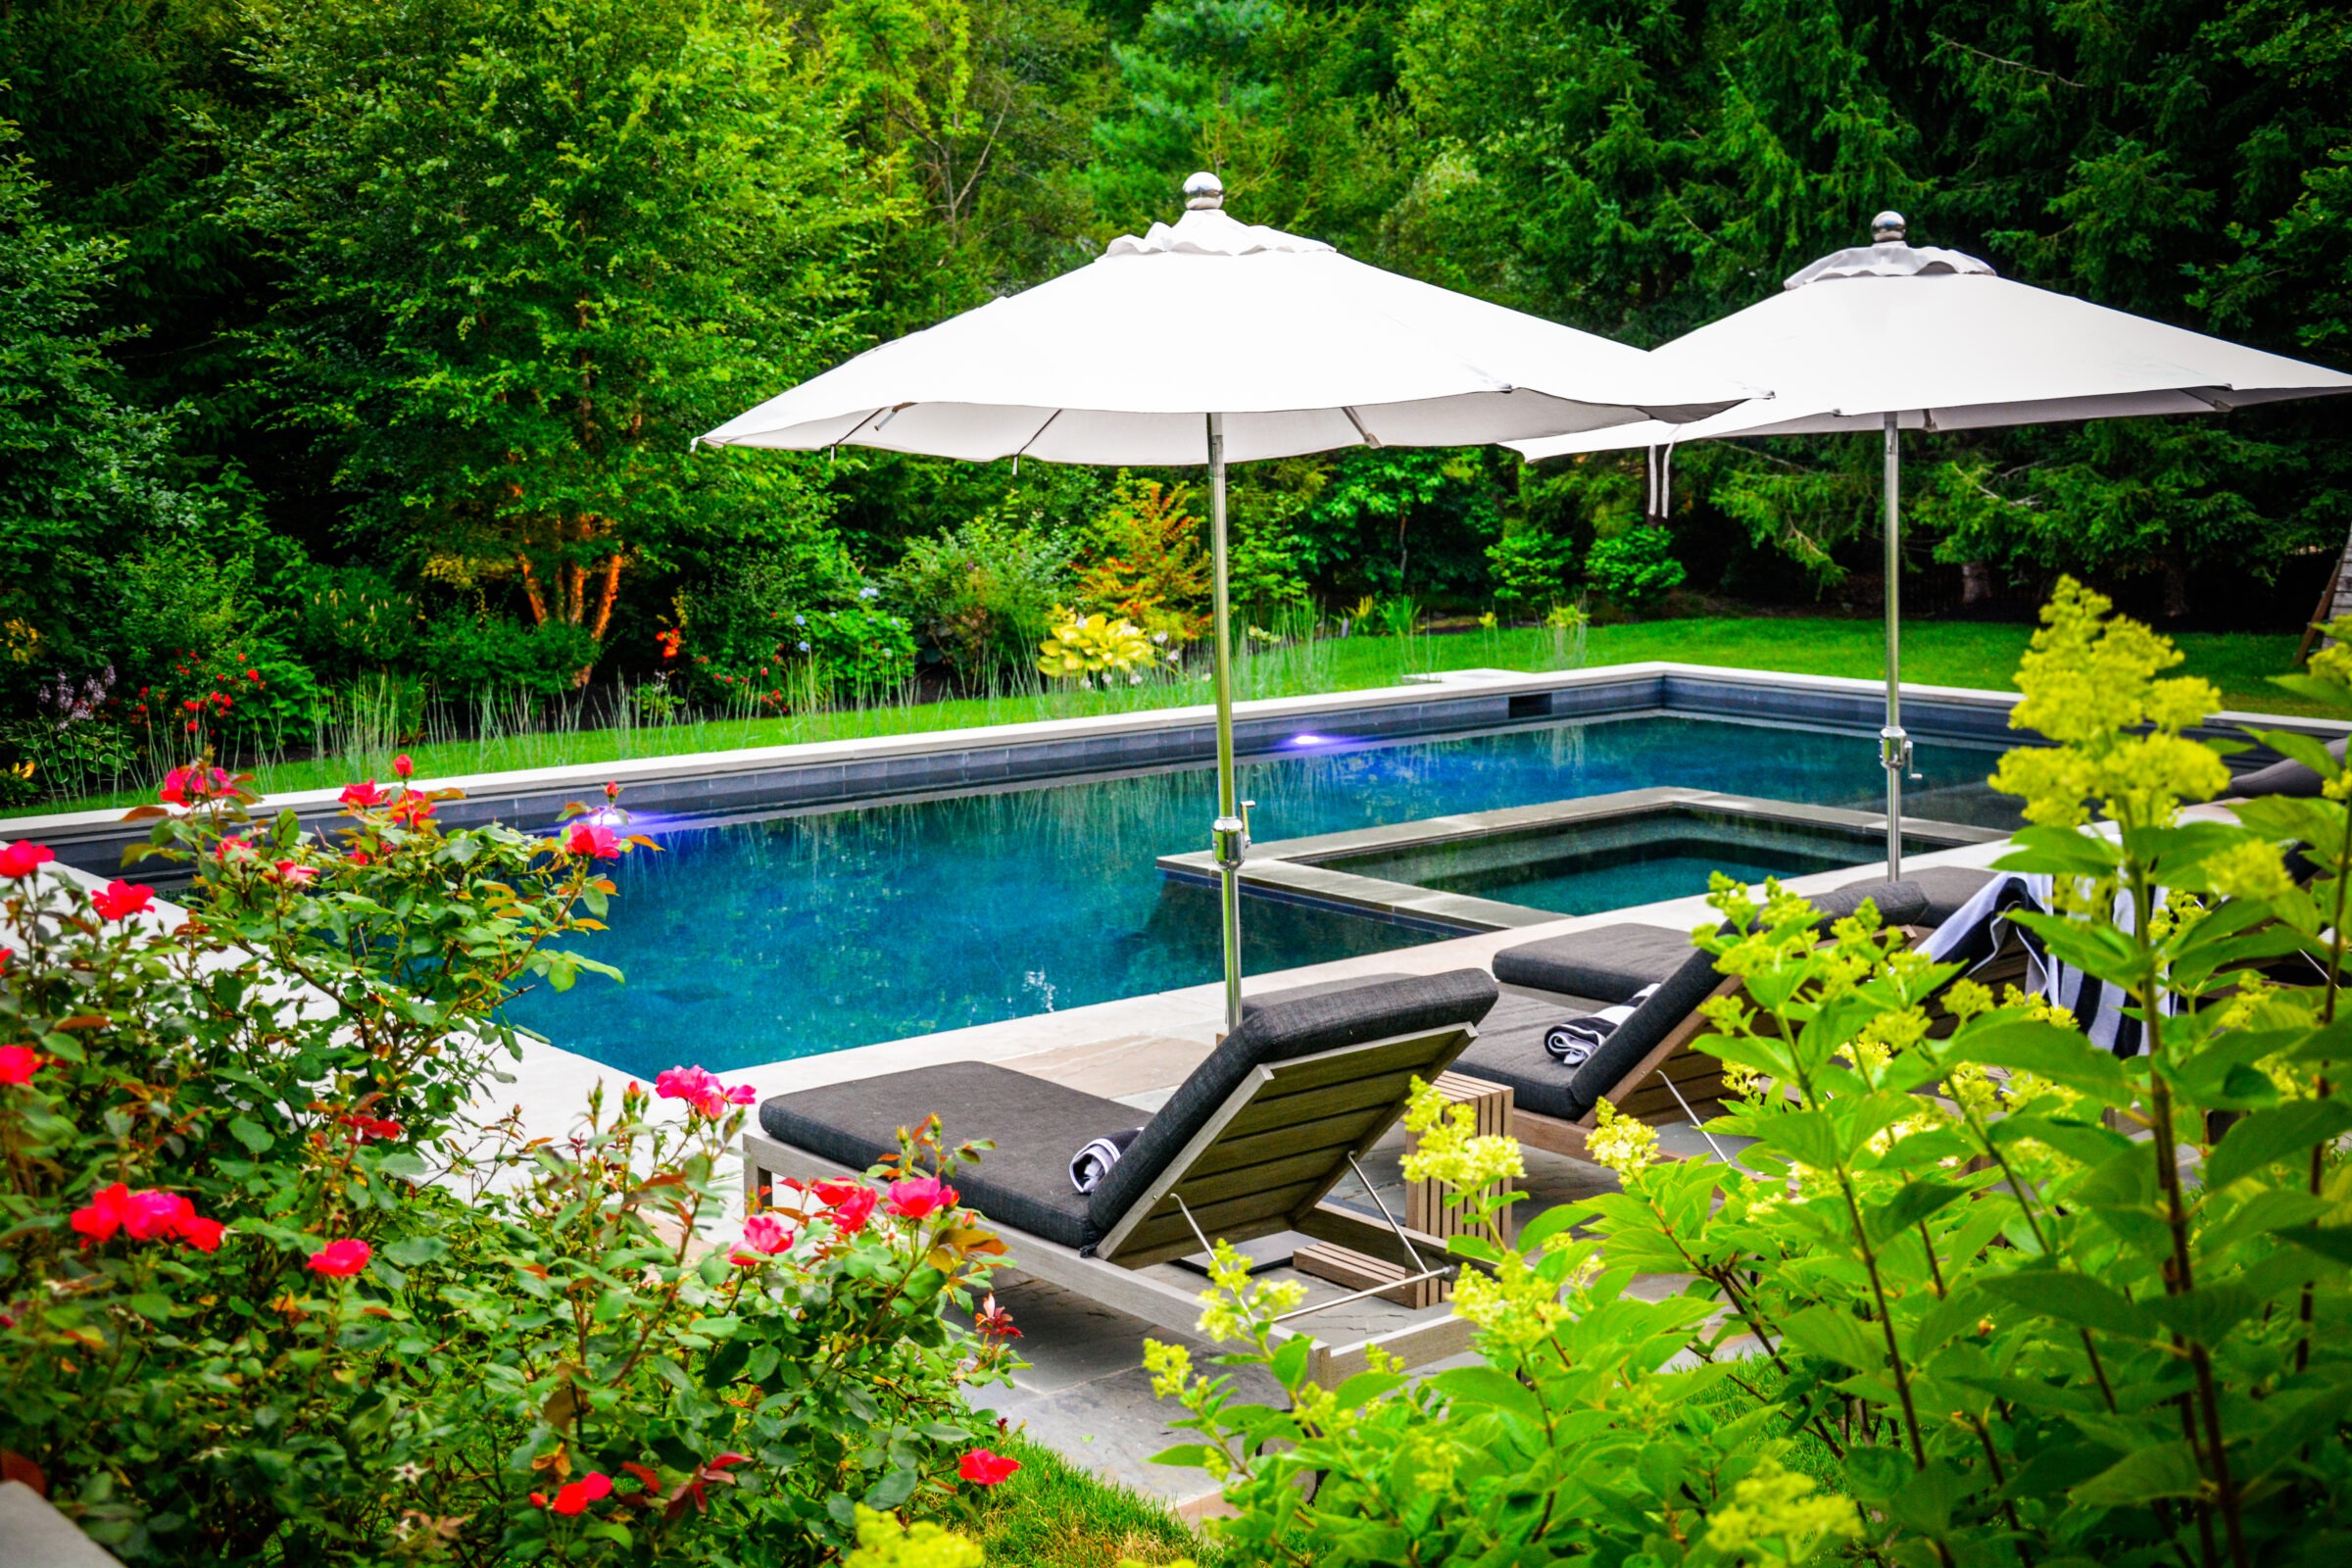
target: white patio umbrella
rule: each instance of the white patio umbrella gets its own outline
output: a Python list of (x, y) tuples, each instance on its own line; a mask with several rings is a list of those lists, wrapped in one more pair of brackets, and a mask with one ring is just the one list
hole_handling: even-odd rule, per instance
[(1873, 430), (1883, 431), (1886, 574), (1886, 718), (1880, 754), (1886, 772), (1886, 856), (1889, 879), (1900, 871), (1902, 783), (1913, 750), (1899, 719), (1899, 431), (1964, 429), (2147, 415), (2202, 414), (2305, 396), (2352, 392), (2351, 376), (1999, 277), (1984, 261), (1946, 249), (1909, 246), (1902, 216), (1888, 211), (1873, 220), (1874, 244), (1836, 252), (1788, 277), (1781, 293), (1657, 348), (1652, 362), (1697, 374), (1731, 375), (1772, 389), (1773, 397), (1680, 425), (1657, 421), (1509, 444), (1531, 461), (1570, 454), (1651, 446), (1652, 512), (1662, 512), (1672, 446), (1705, 439)]
[(1755, 386), (1657, 368), (1644, 352), (1353, 262), (1323, 243), (1238, 221), (1222, 211), (1221, 182), (1198, 173), (1185, 182), (1188, 210), (1178, 222), (1116, 240), (1089, 266), (876, 348), (768, 401), (698, 439), (710, 444), (810, 450), (852, 445), (978, 461), (1007, 458), (1126, 466), (1204, 464), (1210, 468), (1218, 814), (1211, 830), (1221, 871), (1228, 1026), (1240, 1023), (1239, 871), (1249, 833), (1234, 779), (1225, 487), (1226, 464), (1363, 445), (1447, 446), (1519, 439), (1635, 421), (1673, 424), (1718, 412), (1755, 393)]

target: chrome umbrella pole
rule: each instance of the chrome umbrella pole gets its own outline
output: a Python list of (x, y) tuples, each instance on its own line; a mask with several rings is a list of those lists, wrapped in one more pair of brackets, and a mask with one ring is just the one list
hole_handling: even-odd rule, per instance
[(1900, 531), (1899, 514), (1899, 445), (1898, 415), (1890, 412), (1884, 416), (1884, 462), (1883, 484), (1886, 588), (1886, 723), (1881, 732), (1883, 764), (1886, 775), (1886, 861), (1888, 881), (1899, 879), (1902, 850), (1901, 820), (1903, 778), (1912, 761), (1912, 744), (1900, 721), (1899, 609)]
[(1220, 880), (1222, 933), (1227, 1033), (1239, 1028), (1242, 1020), (1242, 975), (1239, 876), (1249, 842), (1247, 820), (1241, 813), (1235, 771), (1225, 459), (1222, 416), (1207, 415), (1207, 450), (1210, 468), (1213, 627), (1213, 695), (1215, 707), (1218, 813), (1211, 830)]

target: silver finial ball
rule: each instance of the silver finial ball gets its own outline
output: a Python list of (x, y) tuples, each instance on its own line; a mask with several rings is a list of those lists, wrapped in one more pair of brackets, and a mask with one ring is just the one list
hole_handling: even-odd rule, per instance
[(1221, 208), (1223, 197), (1223, 186), (1220, 178), (1212, 172), (1200, 172), (1188, 176), (1183, 186), (1188, 210), (1212, 210)]
[(1901, 214), (1891, 211), (1882, 211), (1872, 220), (1872, 235), (1874, 243), (1901, 242), (1906, 238), (1907, 224)]

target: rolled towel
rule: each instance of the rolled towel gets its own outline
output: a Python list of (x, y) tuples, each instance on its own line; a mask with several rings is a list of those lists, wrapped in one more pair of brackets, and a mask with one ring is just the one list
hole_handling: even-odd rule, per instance
[(1659, 989), (1659, 983), (1654, 982), (1637, 991), (1626, 1003), (1608, 1007), (1595, 1014), (1569, 1018), (1548, 1027), (1544, 1037), (1545, 1051), (1563, 1065), (1572, 1069), (1579, 1067), (1609, 1039), (1616, 1029)]
[(1076, 1191), (1082, 1195), (1091, 1194), (1118, 1161), (1143, 1129), (1138, 1127), (1096, 1138), (1081, 1149), (1070, 1162), (1070, 1176)]

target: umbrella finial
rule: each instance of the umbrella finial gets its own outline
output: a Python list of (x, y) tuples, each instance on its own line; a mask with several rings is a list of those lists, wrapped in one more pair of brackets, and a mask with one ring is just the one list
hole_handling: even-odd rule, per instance
[(1899, 243), (1905, 240), (1907, 232), (1906, 221), (1901, 214), (1889, 210), (1880, 212), (1872, 220), (1872, 237), (1874, 243)]
[(1183, 186), (1188, 210), (1214, 210), (1222, 208), (1223, 190), (1221, 179), (1212, 172), (1200, 172), (1188, 176)]

